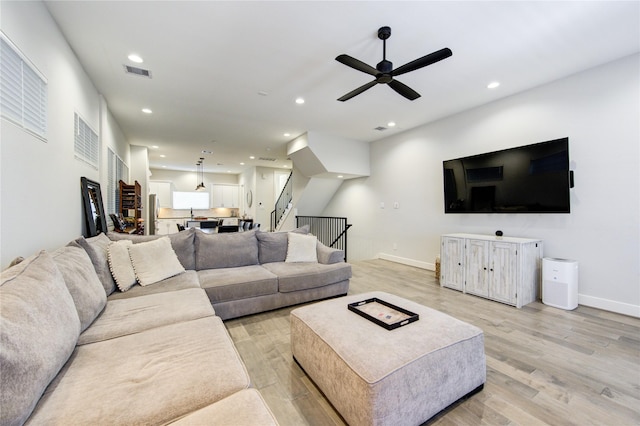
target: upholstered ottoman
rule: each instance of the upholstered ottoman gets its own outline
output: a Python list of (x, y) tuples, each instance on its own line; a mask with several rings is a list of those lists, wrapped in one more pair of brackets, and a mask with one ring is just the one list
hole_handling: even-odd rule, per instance
[[(478, 328), (440, 312), (402, 298), (383, 292), (370, 292), (321, 302), (296, 309), (291, 312), (291, 344), (294, 358), (321, 390), (350, 426), (365, 425), (420, 425), (459, 399), (482, 389), (486, 378), (486, 370), (483, 331)], [(348, 304), (374, 297), (418, 314), (420, 320), (393, 330), (388, 330), (347, 309)]]

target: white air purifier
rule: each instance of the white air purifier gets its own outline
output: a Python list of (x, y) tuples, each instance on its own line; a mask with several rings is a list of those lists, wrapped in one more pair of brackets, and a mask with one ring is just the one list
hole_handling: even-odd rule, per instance
[(543, 303), (550, 306), (567, 310), (574, 310), (578, 305), (578, 262), (574, 260), (551, 258), (543, 258), (542, 265), (542, 299)]

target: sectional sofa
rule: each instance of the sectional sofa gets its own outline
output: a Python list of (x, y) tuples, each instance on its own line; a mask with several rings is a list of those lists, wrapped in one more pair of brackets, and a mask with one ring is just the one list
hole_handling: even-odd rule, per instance
[(160, 424), (192, 425), (232, 423), (236, 425), (273, 425), (277, 423), (258, 391), (251, 388), (250, 377), (221, 320), (293, 304), (347, 293), (351, 270), (341, 251), (328, 248), (300, 229), (293, 232), (271, 233), (250, 231), (234, 234), (208, 234), (195, 230), (159, 237), (132, 236), (109, 233), (86, 239), (80, 238), (52, 252), (42, 251), (4, 271), (0, 283), (0, 425), (39, 424), (109, 425)]

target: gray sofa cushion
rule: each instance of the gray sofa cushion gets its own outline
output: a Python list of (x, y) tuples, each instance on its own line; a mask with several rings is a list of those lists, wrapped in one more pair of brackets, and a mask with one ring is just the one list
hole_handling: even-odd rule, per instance
[(188, 270), (183, 273), (166, 279), (152, 285), (146, 286), (141, 286), (137, 283), (126, 292), (121, 292), (117, 291), (111, 294), (108, 298), (109, 301), (114, 300), (132, 298), (145, 295), (162, 293), (167, 292), (172, 292), (178, 290), (193, 288), (200, 288), (200, 285), (196, 271)]
[(195, 241), (196, 265), (196, 270), (238, 267), (258, 264), (258, 244), (255, 231), (250, 231), (233, 233), (209, 234), (196, 230)]
[(151, 329), (135, 334), (76, 347), (72, 357), (49, 386), (33, 412), (30, 423), (37, 425), (163, 425), (248, 387), (250, 383), (248, 374), (220, 318), (213, 316)]
[(268, 263), (262, 266), (278, 276), (278, 291), (283, 293), (320, 287), (331, 284), (350, 279), (352, 275), (351, 265), (343, 262), (326, 265), (318, 263), (294, 263), (278, 262), (276, 263)]
[(239, 391), (224, 399), (188, 415), (171, 424), (173, 426), (192, 426), (215, 425), (251, 426), (255, 425), (264, 426), (278, 426), (278, 422), (266, 404), (259, 391), (254, 388)]
[[(282, 262), (286, 260), (288, 245), (288, 232), (260, 232), (255, 233), (258, 240), (259, 256), (259, 263), (262, 264), (273, 262)], [(309, 225), (304, 226), (293, 230), (289, 232), (304, 234), (308, 234), (309, 230)]]
[(67, 288), (73, 299), (81, 324), (81, 331), (85, 330), (105, 307), (107, 298), (103, 287), (96, 273), (92, 263), (88, 255), (84, 249), (74, 243), (70, 245), (60, 248), (50, 254), (63, 276)]
[[(195, 270), (195, 252), (194, 243), (195, 229), (192, 228), (184, 231), (166, 235), (170, 239), (171, 245), (183, 267), (188, 270)], [(164, 237), (165, 235), (133, 235), (113, 232), (109, 232), (106, 236), (113, 241), (124, 240), (130, 240), (135, 244), (142, 242), (146, 242), (158, 239)]]
[(102, 313), (90, 327), (81, 334), (78, 340), (78, 345), (97, 342), (140, 332), (146, 330), (163, 326), (214, 315), (214, 310), (204, 290), (194, 288), (118, 300), (111, 300)]
[(278, 281), (275, 275), (259, 265), (252, 265), (234, 268), (228, 268), (214, 269), (198, 271), (198, 275), (201, 287), (206, 291), (211, 302), (216, 302), (249, 298), (269, 294), (273, 294), (278, 292)]
[(72, 298), (65, 285), (64, 279), (50, 255), (44, 251), (1, 273), (0, 282), (0, 303), (2, 307), (0, 311), (0, 375), (2, 382), (0, 397), (0, 425), (22, 425), (30, 414), (46, 388), (73, 352), (80, 330), (80, 321)]
[(103, 232), (94, 237), (86, 238), (82, 237), (74, 241), (83, 248), (84, 248), (92, 262), (96, 272), (103, 286), (107, 296), (108, 296), (115, 291), (117, 287), (110, 270), (108, 262), (108, 247), (110, 240)]

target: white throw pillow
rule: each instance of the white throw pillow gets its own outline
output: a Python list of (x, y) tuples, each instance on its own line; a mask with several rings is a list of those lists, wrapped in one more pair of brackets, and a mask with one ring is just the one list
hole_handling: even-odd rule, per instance
[(306, 235), (293, 232), (288, 232), (288, 241), (287, 254), (285, 262), (313, 262), (317, 263), (317, 237), (313, 235)]
[(129, 247), (129, 255), (139, 284), (143, 286), (149, 285), (184, 272), (185, 270), (172, 247), (168, 237), (163, 237), (156, 240), (142, 243), (134, 244)]
[(110, 270), (117, 285), (121, 292), (125, 292), (136, 284), (136, 278), (129, 254), (128, 248), (132, 245), (132, 241), (128, 240), (122, 240), (114, 242), (110, 242), (108, 246), (108, 251), (107, 256)]

